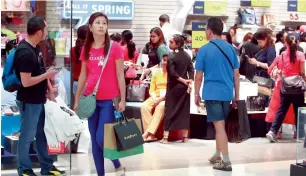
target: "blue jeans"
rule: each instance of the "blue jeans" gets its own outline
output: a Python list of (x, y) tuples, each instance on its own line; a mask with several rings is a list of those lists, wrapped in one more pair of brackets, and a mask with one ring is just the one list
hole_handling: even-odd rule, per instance
[(53, 160), (49, 156), (47, 148), (47, 142), (46, 137), (44, 131), (45, 115), (44, 104), (30, 104), (17, 101), (17, 105), (19, 109), (21, 118), (20, 129), (20, 135), (18, 143), (17, 155), (18, 171), (19, 175), (22, 175), (23, 171), (28, 169), (32, 169), (32, 163), (29, 154), (30, 145), (36, 137), (35, 143), (36, 141), (36, 148), (38, 156), (40, 163), (41, 170), (41, 174), (45, 174), (49, 172), (53, 165)]
[[(98, 176), (103, 176), (105, 175), (104, 164), (104, 151), (103, 153), (104, 145), (104, 124), (111, 123), (115, 122), (114, 112), (113, 114), (114, 109), (112, 100), (100, 100), (102, 101), (97, 100), (96, 105), (96, 109), (94, 113), (88, 120), (89, 132), (90, 130), (92, 145), (92, 151), (95, 164)], [(116, 169), (121, 167), (120, 161), (118, 160), (112, 160), (113, 163)]]

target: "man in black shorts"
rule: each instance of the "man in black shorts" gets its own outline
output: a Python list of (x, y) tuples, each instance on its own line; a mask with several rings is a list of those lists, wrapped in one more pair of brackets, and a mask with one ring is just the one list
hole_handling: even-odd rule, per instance
[(17, 156), (18, 172), (19, 176), (36, 176), (32, 169), (32, 163), (29, 154), (29, 149), (31, 144), (35, 139), (38, 157), (39, 157), (41, 169), (41, 175), (46, 175), (50, 176), (55, 175), (64, 175), (65, 171), (60, 171), (53, 165), (53, 161), (48, 154), (46, 137), (44, 131), (45, 116), (44, 105), (46, 101), (47, 85), (47, 79), (54, 77), (57, 71), (51, 69), (45, 70), (41, 51), (38, 46), (38, 43), (46, 39), (47, 31), (47, 22), (42, 18), (37, 16), (32, 18), (28, 21), (27, 28), (28, 37), (19, 44), (16, 51), (15, 58), (14, 68), (18, 77), (20, 78), (22, 85), (17, 92), (17, 105), (19, 109), (21, 117), (20, 135), (18, 143)]

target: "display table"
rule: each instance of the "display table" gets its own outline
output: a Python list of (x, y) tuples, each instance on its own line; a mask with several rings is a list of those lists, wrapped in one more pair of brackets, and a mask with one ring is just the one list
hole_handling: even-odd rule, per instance
[[(212, 123), (207, 122), (206, 112), (204, 109), (203, 113), (194, 113), (197, 111), (192, 111), (190, 118), (190, 133), (189, 131), (190, 138), (203, 139), (208, 140), (215, 139), (215, 131), (214, 127)], [(251, 137), (265, 137), (267, 131), (265, 119), (266, 114), (268, 110), (263, 111), (248, 111), (248, 115), (251, 133)], [(126, 117), (129, 118), (141, 119), (141, 114), (140, 109), (142, 105), (142, 102), (127, 102), (127, 104), (125, 114)], [(169, 136), (169, 140), (171, 141), (178, 140), (182, 139), (182, 131), (180, 130), (178, 131), (173, 131)], [(156, 134), (156, 136), (158, 139), (162, 138), (163, 132), (163, 124), (162, 122)]]

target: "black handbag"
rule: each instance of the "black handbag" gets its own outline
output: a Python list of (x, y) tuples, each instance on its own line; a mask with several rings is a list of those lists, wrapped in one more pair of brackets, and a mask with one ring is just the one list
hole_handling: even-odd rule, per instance
[(265, 87), (269, 88), (273, 88), (273, 80), (271, 79), (258, 76), (254, 76), (253, 78), (253, 82), (259, 84), (257, 85)]
[(303, 78), (299, 75), (285, 77), (285, 75), (283, 73), (284, 63), (283, 58), (283, 54), (282, 56), (282, 75), (281, 92), (283, 94), (290, 94), (288, 95), (297, 94), (303, 94), (306, 90), (305, 82)]
[(251, 97), (247, 97), (247, 103), (246, 101), (247, 106), (247, 110), (250, 111), (264, 111), (266, 107), (265, 108), (266, 103), (266, 100), (264, 96), (249, 96)]
[(127, 87), (127, 95), (126, 100), (129, 102), (144, 102), (146, 99), (146, 91), (147, 93), (148, 86), (143, 83), (140, 82), (142, 81), (136, 81), (135, 83), (134, 79)]
[(144, 144), (144, 139), (143, 141), (142, 135), (135, 121), (133, 120), (127, 120), (127, 119), (122, 112), (122, 118), (120, 119), (118, 124), (114, 125), (114, 129), (116, 137), (118, 151), (121, 151), (133, 148), (138, 146)]

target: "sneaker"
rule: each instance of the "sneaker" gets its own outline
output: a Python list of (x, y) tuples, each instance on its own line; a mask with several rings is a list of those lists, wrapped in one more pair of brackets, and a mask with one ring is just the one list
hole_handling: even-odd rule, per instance
[(266, 135), (266, 136), (269, 140), (269, 141), (273, 143), (276, 142), (277, 142), (277, 140), (274, 133), (271, 131), (269, 131)]
[(54, 165), (51, 170), (49, 172), (45, 174), (40, 174), (43, 176), (63, 176), (67, 174), (65, 173), (67, 172), (63, 171), (58, 170)]
[(214, 163), (213, 169), (217, 170), (226, 171), (232, 171), (232, 169), (231, 162), (229, 162), (225, 163), (222, 159), (221, 161), (215, 164)]
[(34, 170), (31, 169), (23, 171), (23, 175), (22, 173), (21, 176), (38, 176), (32, 171)]
[(214, 156), (210, 158), (209, 161), (211, 164), (215, 164), (220, 162), (222, 159), (221, 157), (216, 157)]

